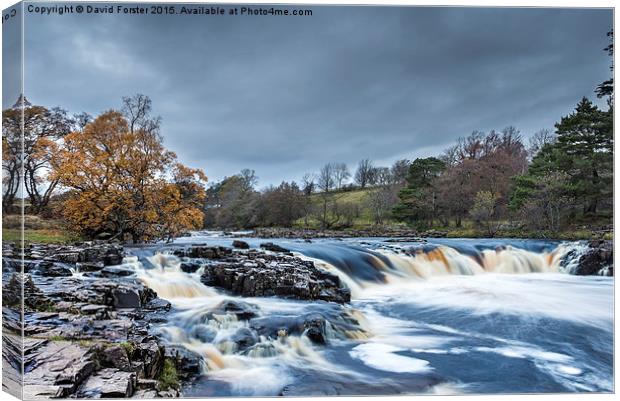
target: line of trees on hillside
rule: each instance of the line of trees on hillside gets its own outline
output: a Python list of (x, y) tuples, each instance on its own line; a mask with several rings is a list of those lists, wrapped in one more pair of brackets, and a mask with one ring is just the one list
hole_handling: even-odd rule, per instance
[[(205, 227), (218, 228), (249, 228), (273, 226), (288, 227), (298, 224), (308, 227), (329, 228), (342, 228), (351, 227), (360, 215), (363, 208), (370, 208), (373, 212), (374, 223), (382, 224), (388, 219), (390, 211), (397, 199), (398, 189), (405, 184), (409, 164), (408, 160), (399, 160), (390, 167), (376, 167), (370, 159), (361, 160), (353, 176), (346, 164), (333, 162), (325, 164), (318, 172), (305, 174), (299, 183), (293, 181), (269, 186), (261, 191), (257, 190), (258, 178), (254, 170), (246, 169), (237, 174), (211, 185), (207, 190), (205, 212)], [(363, 199), (352, 201), (346, 199), (346, 193), (361, 189), (366, 190)]]

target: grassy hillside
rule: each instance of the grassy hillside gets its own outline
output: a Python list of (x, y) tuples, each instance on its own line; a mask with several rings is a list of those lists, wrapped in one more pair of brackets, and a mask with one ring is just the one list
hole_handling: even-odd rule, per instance
[[(26, 242), (47, 243), (64, 243), (73, 242), (79, 240), (77, 236), (67, 231), (61, 221), (50, 219), (43, 219), (37, 216), (27, 214), (24, 218), (24, 234)], [(8, 215), (3, 217), (2, 222), (2, 241), (16, 242), (21, 240), (21, 215)]]
[[(367, 188), (348, 191), (337, 191), (329, 194), (329, 202), (337, 201), (339, 204), (350, 205), (355, 205), (358, 210), (357, 216), (353, 218), (353, 225), (349, 228), (358, 229), (364, 229), (373, 226), (373, 220), (372, 211), (368, 204), (368, 194), (377, 189), (372, 188)], [(318, 208), (322, 205), (323, 199), (323, 194), (313, 194), (311, 197), (313, 203)], [(309, 228), (320, 228), (319, 222), (311, 217), (308, 221)], [(296, 223), (296, 227), (305, 227), (305, 219), (301, 218)], [(387, 224), (392, 225), (401, 225), (396, 222), (388, 220)]]

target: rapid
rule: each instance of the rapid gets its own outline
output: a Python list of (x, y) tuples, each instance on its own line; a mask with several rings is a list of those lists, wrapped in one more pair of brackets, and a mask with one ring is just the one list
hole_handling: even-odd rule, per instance
[[(613, 277), (571, 275), (576, 259), (584, 250), (585, 244), (536, 240), (432, 239), (422, 242), (401, 242), (386, 238), (356, 238), (311, 240), (282, 239), (273, 241), (336, 276), (351, 290), (351, 303), (343, 305), (321, 301), (303, 301), (272, 297), (237, 297), (201, 283), (202, 268), (191, 274), (181, 270), (181, 259), (169, 253), (170, 245), (131, 249), (122, 264), (136, 271), (137, 278), (173, 305), (172, 319), (156, 328), (169, 343), (181, 345), (200, 356), (203, 376), (183, 389), (184, 396), (361, 395), (431, 393), (435, 394), (476, 393), (613, 392)], [(197, 243), (231, 247), (233, 239), (220, 233), (202, 232), (177, 240), (172, 246), (182, 247)], [(317, 342), (311, 331), (316, 323), (325, 339)], [(231, 313), (240, 304), (251, 318), (240, 318), (240, 313)], [(243, 238), (254, 249), (265, 240)]]

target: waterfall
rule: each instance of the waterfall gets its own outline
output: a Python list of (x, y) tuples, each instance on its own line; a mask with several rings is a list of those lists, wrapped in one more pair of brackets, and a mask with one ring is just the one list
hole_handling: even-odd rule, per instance
[(423, 280), (438, 276), (458, 275), (501, 274), (552, 273), (571, 273), (576, 265), (580, 255), (588, 248), (580, 243), (560, 244), (556, 249), (537, 252), (507, 245), (493, 249), (484, 249), (474, 252), (465, 253), (449, 246), (442, 245), (412, 249), (379, 248), (374, 250), (362, 249), (357, 247), (327, 246), (322, 250), (316, 247), (308, 250), (298, 250), (296, 256), (313, 261), (317, 266), (337, 275), (346, 286), (351, 289), (353, 298), (359, 298), (367, 287), (409, 280)]
[[(173, 305), (167, 322), (156, 327), (167, 343), (183, 347), (200, 357), (205, 383), (227, 383), (220, 391), (225, 395), (250, 396), (296, 395), (308, 388), (322, 388), (334, 382), (339, 394), (367, 393), (389, 387), (397, 394), (421, 391), (413, 385), (417, 379), (443, 387), (458, 389), (450, 383), (437, 384), (433, 375), (451, 367), (440, 362), (441, 357), (460, 361), (489, 354), (485, 362), (500, 370), (512, 360), (532, 360), (537, 374), (572, 382), (599, 368), (581, 362), (582, 358), (573, 355), (573, 343), (560, 339), (558, 348), (548, 349), (544, 340), (552, 337), (544, 330), (562, 327), (554, 336), (567, 332), (566, 327), (593, 327), (603, 333), (610, 332), (609, 303), (611, 282), (602, 277), (585, 278), (570, 275), (587, 248), (587, 243), (514, 242), (457, 240), (428, 243), (393, 244), (378, 240), (322, 241), (309, 242), (281, 241), (297, 257), (314, 262), (315, 266), (338, 276), (342, 285), (351, 289), (352, 301), (347, 305), (276, 298), (240, 298), (204, 284), (199, 280), (204, 268), (188, 274), (181, 269), (182, 259), (165, 251), (141, 250), (123, 260), (124, 267), (134, 270), (138, 279)], [(308, 326), (291, 330), (296, 321), (307, 316), (317, 316), (324, 321), (325, 344), (313, 342)], [(245, 319), (221, 307), (228, 301), (248, 305), (255, 315)], [(407, 375), (397, 385), (388, 379), (396, 374)], [(230, 247), (230, 243), (211, 240), (211, 244)], [(540, 317), (554, 324), (535, 324)], [(200, 396), (189, 388), (186, 396)], [(509, 327), (522, 327), (526, 330), (503, 330)], [(196, 258), (192, 263), (212, 263)], [(501, 318), (506, 326), (492, 323)], [(250, 246), (258, 248), (258, 240)], [(491, 376), (485, 371), (484, 380)]]

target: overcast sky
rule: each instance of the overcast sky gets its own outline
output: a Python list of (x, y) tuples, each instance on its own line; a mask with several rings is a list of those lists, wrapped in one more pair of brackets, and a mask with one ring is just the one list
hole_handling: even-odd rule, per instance
[[(163, 118), (162, 132), (167, 147), (175, 151), (183, 163), (204, 169), (212, 182), (247, 168), (255, 169), (262, 185), (298, 178), (330, 161), (345, 161), (353, 170), (358, 160), (369, 157), (379, 164), (439, 154), (457, 138), (476, 130), (498, 129), (515, 124), (526, 137), (541, 128), (552, 128), (555, 121), (570, 111), (582, 96), (594, 97), (593, 88), (610, 76), (606, 32), (612, 28), (612, 10), (548, 9), (312, 7), (313, 17), (62, 15), (46, 16), (26, 15), (25, 42), (25, 92), (31, 103), (62, 107), (72, 112), (86, 111), (94, 115), (119, 106), (121, 96), (142, 93), (152, 97), (155, 113)], [(13, 88), (3, 92), (4, 105), (14, 103), (19, 89)]]

